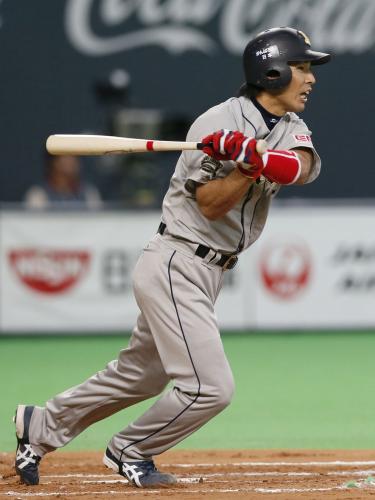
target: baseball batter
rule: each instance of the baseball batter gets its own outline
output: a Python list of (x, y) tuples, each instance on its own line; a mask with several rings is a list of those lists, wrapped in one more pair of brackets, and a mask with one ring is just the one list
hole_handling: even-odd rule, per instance
[[(181, 441), (202, 426), (230, 403), (234, 388), (233, 376), (223, 349), (214, 309), (214, 305), (221, 288), (224, 274), (234, 267), (240, 254), (258, 238), (265, 224), (270, 202), (282, 185), (310, 183), (319, 175), (320, 159), (313, 146), (309, 129), (296, 113), (303, 111), (315, 81), (311, 66), (328, 62), (331, 55), (311, 50), (310, 41), (303, 32), (291, 28), (274, 28), (261, 33), (248, 43), (243, 56), (246, 81), (238, 95), (210, 109), (194, 122), (188, 134), (187, 141), (203, 141), (204, 151), (182, 152), (163, 203), (161, 222), (156, 235), (143, 250), (134, 271), (134, 292), (140, 311), (129, 345), (101, 371), (84, 382), (47, 401), (44, 407), (18, 405), (15, 418), (17, 439), (16, 470), (25, 484), (39, 484), (38, 465), (45, 454), (65, 445), (90, 425), (122, 409), (156, 395), (161, 395), (146, 412), (112, 437), (104, 455), (104, 464), (127, 478), (132, 485), (142, 487), (174, 484), (177, 480), (173, 475), (157, 470), (152, 459)], [(259, 138), (268, 141), (268, 151), (261, 156), (256, 150)], [(173, 384), (164, 390), (171, 380)]]

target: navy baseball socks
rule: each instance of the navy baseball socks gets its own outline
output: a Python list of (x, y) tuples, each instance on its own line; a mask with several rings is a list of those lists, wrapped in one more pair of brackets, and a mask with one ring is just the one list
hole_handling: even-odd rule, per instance
[(115, 458), (111, 451), (107, 448), (103, 458), (103, 462), (107, 467), (112, 469), (127, 479), (131, 485), (141, 488), (164, 487), (178, 483), (176, 477), (171, 474), (158, 471), (153, 461), (152, 460), (146, 461), (131, 461), (123, 462)]
[(29, 429), (31, 417), (34, 410), (34, 406), (18, 405), (13, 420), (15, 424), (16, 428), (17, 446), (15, 462), (15, 468), (16, 472), (20, 477), (21, 482), (27, 485), (35, 485), (39, 484), (39, 473), (38, 468), (41, 458), (34, 451), (29, 441)]

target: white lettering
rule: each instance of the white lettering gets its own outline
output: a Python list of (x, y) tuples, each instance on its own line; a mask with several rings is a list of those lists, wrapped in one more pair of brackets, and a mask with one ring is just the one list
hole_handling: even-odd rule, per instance
[(352, 2), (349, 0), (344, 0), (344, 4), (341, 9), (335, 9), (336, 18), (330, 27), (330, 37), (326, 40), (334, 49), (337, 53), (348, 52), (356, 53), (364, 51), (374, 47), (375, 33), (375, 3), (371, 0), (363, 0), (360, 2)]
[(278, 48), (276, 45), (272, 45), (274, 46), (267, 47), (263, 49), (256, 51), (256, 56), (262, 56), (262, 59), (267, 59), (267, 57), (277, 57), (279, 54), (280, 53)]
[(224, 45), (230, 52), (238, 54), (242, 53), (244, 48), (250, 39), (254, 37), (259, 32), (273, 25), (265, 25), (263, 21), (267, 14), (267, 9), (271, 8), (268, 1), (256, 0), (238, 0), (236, 1), (228, 1), (225, 6), (221, 20), (220, 26), (222, 38)]
[[(127, 19), (131, 17), (131, 16), (138, 6), (140, 0), (106, 0), (105, 2), (101, 2), (99, 10), (101, 19), (102, 19), (103, 23), (109, 26), (123, 23)], [(91, 11), (94, 9), (90, 9)]]
[[(208, 55), (212, 53), (220, 42), (226, 51), (237, 55), (241, 54), (247, 42), (259, 32), (265, 29), (276, 26), (296, 26), (312, 38), (312, 47), (318, 50), (333, 50), (336, 54), (348, 52), (358, 53), (373, 49), (375, 41), (375, 0), (283, 0), (195, 0), (66, 0), (65, 25), (68, 38), (77, 50), (89, 56), (102, 56), (146, 46), (160, 46), (172, 53), (180, 53), (191, 50), (199, 51)], [(215, 37), (207, 33), (206, 27), (215, 23), (217, 27)], [(100, 33), (101, 27), (106, 29)]]
[[(65, 26), (68, 37), (77, 50), (89, 56), (96, 56), (105, 55), (149, 45), (160, 45), (171, 52), (178, 53), (188, 50), (198, 50), (208, 54), (214, 50), (216, 44), (204, 33), (194, 28), (183, 26), (159, 26), (143, 29), (120, 35), (107, 37), (96, 35), (90, 23), (94, 0), (69, 0), (66, 7)], [(110, 20), (112, 25), (115, 12), (121, 5), (119, 0), (102, 0), (102, 6), (101, 13), (105, 12), (101, 22)], [(145, 21), (145, 2), (155, 2), (155, 0), (138, 0), (138, 19)], [(123, 21), (132, 10), (130, 9), (121, 11)], [(107, 1), (112, 4), (110, 8), (106, 5)], [(147, 20), (151, 24), (152, 16)], [(153, 10), (154, 16), (157, 11)]]
[(206, 23), (212, 19), (212, 18), (220, 8), (224, 0), (192, 0), (171, 0), (167, 1), (155, 0), (144, 0), (139, 3), (139, 20), (145, 24), (151, 24), (171, 22), (174, 23), (191, 23), (198, 26)]
[(16, 262), (17, 269), (20, 275), (25, 278), (30, 278), (39, 279), (49, 283), (50, 284), (57, 284), (66, 279), (72, 278), (76, 278), (84, 268), (82, 261), (77, 257), (69, 257), (62, 259), (58, 259), (52, 258), (47, 255), (40, 254), (32, 257), (21, 257)]

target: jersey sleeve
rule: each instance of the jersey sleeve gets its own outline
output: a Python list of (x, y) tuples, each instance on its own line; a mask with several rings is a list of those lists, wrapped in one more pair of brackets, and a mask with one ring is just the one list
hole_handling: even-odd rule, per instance
[[(200, 151), (184, 151), (182, 154), (186, 169), (186, 175), (185, 188), (189, 193), (194, 195), (197, 185), (201, 184), (205, 184), (214, 179), (224, 177), (230, 173), (235, 167), (235, 163), (231, 161), (218, 161)], [(228, 101), (210, 109), (198, 118), (192, 125), (187, 135), (187, 141), (199, 142), (206, 136), (218, 130), (222, 129), (237, 130), (238, 128), (234, 117), (230, 111), (230, 103)]]
[(282, 141), (282, 147), (277, 147), (277, 149), (296, 149), (300, 148), (309, 149), (313, 155), (313, 162), (310, 174), (306, 181), (306, 183), (312, 182), (319, 176), (321, 168), (321, 160), (313, 144), (311, 136), (312, 134), (303, 120), (297, 117), (291, 119), (291, 126)]

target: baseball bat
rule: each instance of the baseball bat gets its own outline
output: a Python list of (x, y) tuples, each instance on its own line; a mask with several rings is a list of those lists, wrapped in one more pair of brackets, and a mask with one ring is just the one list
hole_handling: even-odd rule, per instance
[[(47, 151), (53, 155), (93, 155), (116, 154), (157, 151), (171, 151), (200, 150), (205, 146), (199, 142), (165, 141), (142, 139), (97, 135), (63, 134), (56, 134), (48, 137), (46, 144)], [(259, 154), (263, 154), (267, 149), (267, 143), (263, 140), (258, 140), (256, 148)]]

